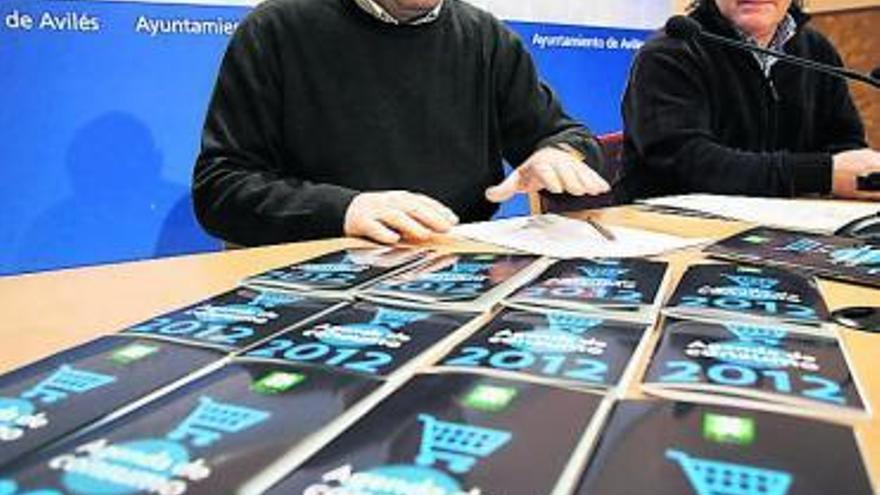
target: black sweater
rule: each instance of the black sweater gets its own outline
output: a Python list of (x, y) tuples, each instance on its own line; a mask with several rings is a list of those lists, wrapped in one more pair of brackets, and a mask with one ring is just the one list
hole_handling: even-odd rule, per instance
[(425, 193), (451, 207), (463, 221), (488, 219), (497, 207), (484, 199), (484, 189), (503, 179), (502, 158), (518, 165), (540, 146), (566, 142), (583, 151), (594, 164), (598, 160), (596, 144), (585, 128), (566, 116), (550, 90), (538, 81), (533, 63), (520, 40), (491, 15), (457, 0), (447, 0), (437, 21), (417, 26), (384, 24), (363, 11), (351, 0), (271, 0), (258, 6), (242, 23), (230, 43), (220, 71), (204, 127), (202, 149), (194, 170), (193, 195), (197, 216), (208, 232), (234, 243), (253, 245), (342, 235), (345, 212), (353, 196), (362, 191), (400, 189)]
[[(623, 181), (614, 189), (623, 200), (643, 197), (694, 192), (764, 196), (789, 196), (811, 193), (829, 193), (831, 181), (832, 153), (866, 147), (864, 129), (844, 80), (800, 68), (780, 61), (775, 64), (768, 79), (751, 53), (698, 40), (689, 43), (662, 35), (648, 42), (636, 57), (622, 106), (625, 126)], [(804, 26), (808, 17), (794, 7), (791, 12), (800, 26), (797, 34), (784, 46), (787, 53), (839, 66), (842, 60), (828, 41), (816, 31)], [(708, 31), (732, 38), (737, 36), (733, 27), (718, 11), (713, 0), (690, 14)]]

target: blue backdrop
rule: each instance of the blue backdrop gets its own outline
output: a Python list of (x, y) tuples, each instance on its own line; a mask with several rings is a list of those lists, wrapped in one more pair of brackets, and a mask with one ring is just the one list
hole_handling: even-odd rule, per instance
[[(0, 125), (0, 225), (0, 274), (6, 274), (219, 249), (219, 243), (204, 234), (193, 219), (188, 189), (203, 116), (218, 65), (228, 38), (222, 33), (154, 33), (149, 27), (159, 20), (184, 19), (210, 21), (219, 31), (228, 30), (247, 12), (248, 8), (138, 3), (3, 0), (0, 10)], [(544, 76), (564, 100), (567, 110), (599, 133), (620, 129), (619, 102), (631, 56), (647, 31), (511, 22), (511, 26), (526, 40)], [(505, 205), (502, 216), (526, 211), (524, 200)], [(581, 40), (581, 47), (563, 46), (562, 39)]]

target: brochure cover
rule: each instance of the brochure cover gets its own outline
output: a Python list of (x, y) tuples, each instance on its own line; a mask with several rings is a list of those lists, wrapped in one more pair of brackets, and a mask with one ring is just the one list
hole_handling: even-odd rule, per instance
[[(643, 387), (646, 392), (671, 398), (682, 398), (730, 402), (734, 396), (782, 406), (775, 409), (801, 414), (867, 415), (867, 410), (844, 351), (835, 337), (793, 333), (784, 327), (736, 323), (714, 323), (666, 318), (661, 341), (650, 363)], [(728, 397), (716, 397), (711, 394), (724, 394)]]
[(591, 388), (611, 388), (619, 384), (647, 330), (647, 325), (608, 319), (598, 315), (549, 310), (542, 312), (504, 309), (482, 328), (457, 347), (441, 362), (441, 366), (462, 367), (522, 374), (548, 383)]
[(521, 495), (551, 494), (580, 439), (599, 409), (602, 399), (601, 395), (521, 382), (460, 373), (443, 373), (418, 376), (356, 423), (348, 430), (266, 493), (272, 495), (309, 494), (328, 494)]
[(814, 234), (764, 227), (757, 227), (723, 240), (707, 248), (707, 252), (718, 257), (746, 261), (750, 263), (778, 265), (796, 268), (821, 276), (880, 288), (880, 246), (874, 245), (852, 238)]
[[(117, 337), (104, 337), (54, 355), (4, 375), (0, 376), (0, 466), (65, 435), (221, 359), (222, 355), (215, 352), (152, 340)], [(5, 493), (0, 484), (0, 494)]]
[(11, 469), (0, 470), (0, 494), (30, 493), (91, 495), (126, 494), (197, 494), (212, 495), (232, 493), (293, 446), (309, 439), (312, 434), (343, 413), (376, 387), (379, 382), (368, 378), (284, 365), (257, 363), (237, 363), (222, 368), (114, 422), (103, 425), (47, 449)]
[(666, 495), (869, 495), (873, 492), (854, 434), (849, 427), (814, 420), (752, 410), (679, 402), (652, 401), (624, 401), (617, 404), (575, 495), (614, 495), (637, 494)]
[(240, 351), (333, 307), (342, 304), (338, 300), (314, 298), (285, 292), (257, 290), (249, 288), (239, 288), (180, 310), (175, 311), (123, 330), (120, 335), (134, 335), (233, 352)]
[(406, 308), (368, 302), (359, 302), (339, 308), (305, 325), (279, 335), (249, 351), (244, 355), (249, 358), (295, 363), (336, 369), (342, 371), (386, 378), (429, 349), (444, 341), (458, 331), (475, 318), (478, 314)]
[(331, 252), (306, 261), (275, 269), (256, 275), (245, 280), (243, 284), (256, 287), (293, 290), (308, 292), (324, 292), (342, 295), (349, 291), (368, 284), (412, 263), (423, 259), (426, 254), (424, 250), (400, 247), (371, 247), (367, 248), (352, 248)]
[(532, 282), (512, 295), (508, 300), (513, 305), (574, 310), (612, 310), (633, 312), (648, 311), (659, 304), (659, 297), (667, 272), (667, 263), (638, 258), (596, 260), (580, 259), (557, 261)]
[(770, 267), (758, 267), (728, 264), (693, 265), (688, 268), (668, 302), (665, 310), (667, 314), (722, 321), (737, 320), (770, 323), (783, 323), (816, 326), (828, 321), (828, 311), (814, 278), (806, 278), (785, 269)]
[(469, 253), (439, 255), (414, 270), (408, 271), (385, 280), (366, 290), (361, 296), (371, 299), (407, 301), (432, 307), (481, 311), (488, 309), (533, 274), (537, 267), (538, 256), (516, 254)]

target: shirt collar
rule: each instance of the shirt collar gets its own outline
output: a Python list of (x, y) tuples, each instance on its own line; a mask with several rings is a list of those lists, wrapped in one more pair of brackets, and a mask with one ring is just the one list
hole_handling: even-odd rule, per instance
[[(797, 34), (798, 25), (793, 16), (789, 12), (783, 19), (777, 28), (772, 38), (767, 47), (767, 49), (780, 52), (784, 51), (784, 45)], [(766, 75), (769, 75), (771, 68), (778, 60), (775, 56), (754, 53), (754, 55)], [(751, 36), (738, 28), (736, 28), (737, 33), (745, 41), (758, 47), (758, 42)]]
[(400, 21), (387, 12), (388, 11), (374, 0), (354, 0), (358, 6), (368, 13), (381, 21), (389, 24), (400, 25), (400, 24), (415, 25), (426, 24), (434, 21), (438, 18), (444, 1), (439, 2), (437, 6), (429, 12), (424, 15), (409, 21), (404, 22)]

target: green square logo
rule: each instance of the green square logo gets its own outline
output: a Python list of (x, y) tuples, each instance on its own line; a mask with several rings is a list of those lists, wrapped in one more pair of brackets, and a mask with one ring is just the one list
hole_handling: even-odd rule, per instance
[(305, 375), (301, 373), (274, 371), (265, 375), (258, 380), (252, 383), (251, 388), (254, 392), (264, 395), (273, 395), (283, 393), (288, 391), (307, 379)]
[(763, 244), (769, 241), (770, 239), (766, 237), (757, 235), (751, 235), (743, 238), (743, 241), (748, 243), (755, 244)]
[(723, 443), (734, 444), (744, 446), (750, 445), (754, 442), (756, 435), (755, 423), (753, 419), (739, 417), (719, 415), (708, 413), (703, 416), (702, 428), (704, 439), (717, 443)]
[(496, 412), (503, 410), (509, 405), (518, 393), (516, 389), (508, 387), (503, 387), (487, 385), (477, 385), (463, 398), (463, 405), (470, 408), (483, 411)]
[(118, 364), (126, 365), (138, 361), (158, 352), (160, 348), (158, 345), (151, 345), (140, 343), (134, 343), (125, 346), (114, 351), (111, 355), (109, 359)]

